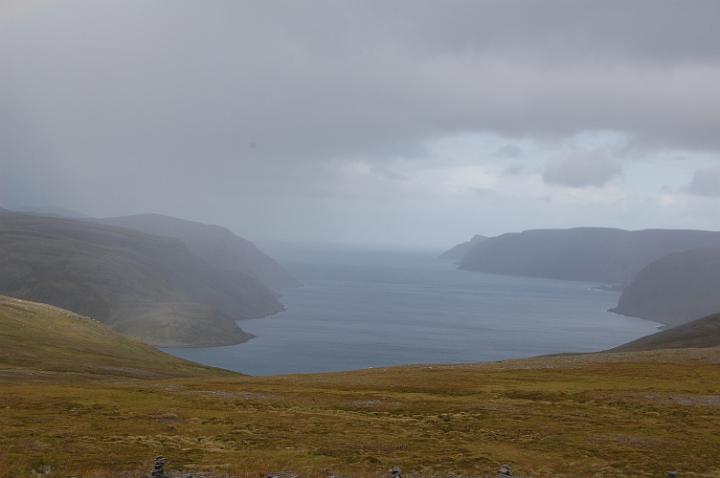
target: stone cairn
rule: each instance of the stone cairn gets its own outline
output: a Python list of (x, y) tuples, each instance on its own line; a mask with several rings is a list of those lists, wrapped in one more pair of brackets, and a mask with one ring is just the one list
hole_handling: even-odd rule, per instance
[[(159, 456), (155, 458), (153, 470), (149, 478), (170, 478), (165, 472), (166, 459), (162, 456)], [(508, 464), (502, 464), (497, 473), (496, 478), (518, 478), (513, 475), (511, 466)], [(300, 478), (296, 474), (288, 472), (281, 472), (283, 473), (269, 474), (264, 478)], [(390, 478), (402, 478), (402, 469), (398, 466), (394, 466), (390, 471)], [(679, 478), (678, 473), (673, 471), (667, 473), (667, 478)], [(193, 478), (194, 475), (182, 475), (188, 478)], [(333, 475), (328, 478), (340, 478)]]
[(512, 471), (510, 465), (506, 464), (502, 464), (500, 468), (497, 475), (497, 478), (509, 478), (513, 477)]
[(166, 478), (165, 472), (165, 468), (166, 460), (163, 456), (159, 456), (155, 458), (153, 470), (151, 474), (151, 478)]

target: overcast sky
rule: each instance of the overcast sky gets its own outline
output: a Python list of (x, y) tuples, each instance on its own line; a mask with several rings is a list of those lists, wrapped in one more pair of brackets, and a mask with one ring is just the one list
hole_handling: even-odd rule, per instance
[(225, 225), (254, 240), (292, 240), (447, 247), (476, 233), (494, 234), (531, 228), (593, 225), (631, 228), (668, 227), (720, 229), (720, 1), (645, 1), (317, 0), (0, 0), (0, 206), (11, 208), (62, 207), (97, 216), (158, 212)]

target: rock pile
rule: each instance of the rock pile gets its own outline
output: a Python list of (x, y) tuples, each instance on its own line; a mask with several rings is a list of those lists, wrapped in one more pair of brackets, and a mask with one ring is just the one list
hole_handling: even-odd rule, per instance
[(513, 476), (512, 471), (510, 465), (506, 464), (502, 464), (500, 468), (497, 475), (497, 478), (512, 478)]
[[(204, 478), (200, 475), (190, 474), (178, 474), (174, 473), (166, 474), (165, 467), (167, 461), (162, 455), (155, 458), (153, 470), (149, 478)], [(502, 464), (494, 478), (521, 478), (512, 474), (512, 469), (509, 464)], [(271, 473), (265, 476), (265, 478), (300, 478), (297, 474), (290, 472), (281, 472), (279, 473)], [(395, 466), (389, 470), (389, 478), (403, 478), (402, 474), (402, 470), (400, 466)], [(678, 472), (668, 472), (667, 478), (679, 478)], [(456, 475), (448, 475), (447, 478), (463, 478)], [(331, 474), (327, 478), (341, 478)], [(481, 478), (479, 477), (466, 477), (469, 478)], [(417, 475), (411, 475), (412, 478)]]
[(151, 474), (151, 478), (166, 478), (165, 472), (165, 468), (166, 460), (163, 456), (159, 456), (155, 458), (154, 464), (154, 468)]

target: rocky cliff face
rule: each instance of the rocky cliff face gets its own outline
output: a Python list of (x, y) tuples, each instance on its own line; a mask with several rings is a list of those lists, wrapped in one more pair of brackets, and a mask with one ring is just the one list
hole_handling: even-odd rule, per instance
[(669, 324), (679, 324), (720, 312), (720, 248), (701, 248), (670, 254), (655, 261), (640, 271), (632, 282), (625, 288), (617, 306), (613, 311), (621, 314), (643, 318)]
[(654, 230), (632, 231), (602, 228), (577, 228), (562, 230), (533, 230), (494, 237), (473, 246), (459, 263), (461, 269), (503, 274), (531, 276), (612, 284), (628, 284), (644, 266), (670, 253), (701, 247), (720, 247), (720, 232), (678, 230)]

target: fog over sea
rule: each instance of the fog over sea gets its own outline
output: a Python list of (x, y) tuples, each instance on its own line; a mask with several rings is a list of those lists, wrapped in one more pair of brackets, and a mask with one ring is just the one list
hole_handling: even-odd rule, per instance
[(454, 363), (490, 361), (552, 353), (600, 351), (657, 331), (658, 323), (616, 315), (606, 311), (617, 303), (618, 292), (594, 289), (598, 284), (495, 275), (457, 270), (454, 264), (427, 252), (367, 251), (315, 246), (274, 246), (268, 251), (305, 284), (301, 288), (284, 291), (281, 300), (287, 307), (286, 311), (268, 318), (240, 321), (240, 327), (256, 336), (252, 341), (233, 346), (206, 348), (165, 348), (171, 354), (198, 362), (254, 375), (325, 372), (419, 363)]

